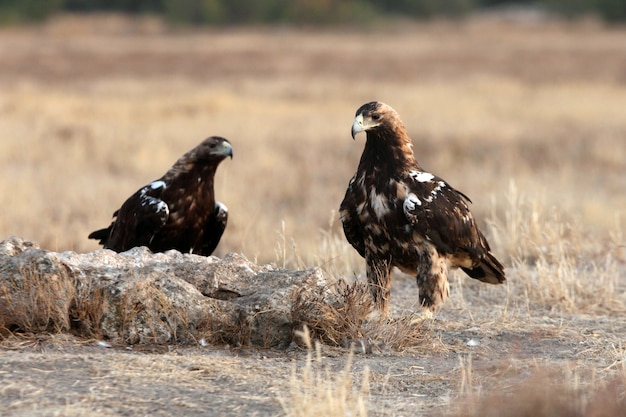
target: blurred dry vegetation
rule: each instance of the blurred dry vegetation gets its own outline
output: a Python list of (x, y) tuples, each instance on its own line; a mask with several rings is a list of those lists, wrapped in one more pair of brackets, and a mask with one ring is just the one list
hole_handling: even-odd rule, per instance
[[(414, 409), (408, 398), (391, 404), (385, 395), (412, 388), (424, 395), (419, 407), (430, 410), (457, 398), (471, 398), (472, 407), (460, 409), (458, 415), (490, 415), (485, 410), (513, 404), (483, 394), (506, 392), (529, 400), (507, 415), (567, 415), (570, 398), (584, 399), (575, 410), (583, 415), (609, 415), (623, 405), (625, 372), (626, 252), (626, 29), (589, 21), (569, 23), (539, 20), (507, 20), (477, 17), (458, 22), (407, 23), (364, 29), (229, 28), (175, 31), (150, 18), (128, 19), (117, 16), (76, 17), (62, 16), (38, 27), (0, 30), (0, 240), (17, 234), (53, 251), (89, 251), (99, 247), (86, 234), (109, 223), (113, 211), (137, 188), (161, 176), (178, 157), (211, 134), (231, 139), (235, 157), (219, 166), (216, 179), (216, 197), (230, 208), (229, 225), (216, 254), (239, 252), (257, 262), (293, 268), (317, 266), (338, 277), (362, 276), (364, 263), (344, 240), (336, 211), (363, 149), (364, 136), (353, 141), (348, 134), (356, 108), (368, 100), (381, 100), (393, 106), (405, 121), (419, 162), (473, 199), (473, 210), (497, 254), (507, 265), (509, 282), (499, 287), (481, 285), (453, 275), (451, 299), (429, 328), (430, 343), (416, 337), (413, 348), (394, 341), (396, 347), (428, 363), (427, 369), (409, 367), (399, 375), (389, 375), (396, 358), (362, 359), (356, 372), (321, 376), (308, 367), (293, 375), (281, 404), (288, 415), (306, 415), (304, 404), (320, 405), (330, 393), (323, 388), (358, 381), (358, 390), (342, 390), (355, 415), (366, 415), (364, 402), (399, 412)], [(553, 366), (558, 370), (538, 381), (564, 381), (551, 398), (561, 414), (524, 409), (548, 401), (537, 389), (519, 390), (517, 383), (539, 370)], [(397, 276), (390, 304), (396, 317), (409, 317), (417, 309), (414, 279)], [(615, 390), (616, 409), (595, 389), (606, 386)], [(468, 336), (483, 340), (472, 366)], [(608, 408), (605, 414), (587, 412), (596, 402)], [(320, 306), (305, 306), (320, 309), (320, 317), (336, 315)], [(455, 367), (444, 361), (458, 354), (461, 360)], [(221, 361), (225, 359), (194, 356), (199, 361)]]
[(217, 197), (230, 208), (231, 222), (218, 252), (238, 251), (262, 262), (274, 261), (277, 239), (283, 234), (307, 264), (313, 263), (322, 236), (339, 233), (336, 210), (362, 151), (363, 137), (353, 142), (347, 133), (356, 107), (372, 98), (387, 102), (398, 110), (412, 136), (418, 161), (473, 198), (478, 219), (500, 222), (507, 216), (510, 183), (543, 215), (550, 216), (553, 208), (586, 232), (602, 237), (620, 231), (617, 218), (626, 206), (626, 144), (626, 33), (619, 29), (601, 29), (596, 25), (518, 24), (471, 21), (461, 24), (435, 23), (368, 31), (310, 31), (290, 29), (229, 29), (173, 33), (150, 19), (138, 22), (112, 16), (107, 18), (60, 18), (34, 30), (11, 29), (0, 32), (2, 63), (0, 67), (1, 201), (0, 236), (18, 235), (35, 240), (47, 249), (86, 251), (98, 246), (85, 238), (89, 231), (108, 224), (112, 213), (137, 188), (162, 175), (178, 157), (209, 135), (222, 135), (232, 140), (236, 158), (224, 162), (217, 173)]

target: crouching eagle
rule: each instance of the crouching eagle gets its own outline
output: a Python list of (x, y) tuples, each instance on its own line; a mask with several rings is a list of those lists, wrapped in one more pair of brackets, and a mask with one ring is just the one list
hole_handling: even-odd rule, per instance
[(192, 253), (207, 256), (211, 254), (217, 246), (226, 227), (228, 215), (227, 207), (214, 199), (214, 176), (219, 163), (227, 157), (234, 155), (229, 141), (221, 137), (214, 136), (206, 139), (193, 149), (185, 154), (159, 179), (143, 187), (126, 200), (122, 206), (113, 215), (114, 219), (109, 227), (92, 232), (88, 237), (99, 241), (105, 248), (120, 252), (139, 246), (146, 246), (155, 253), (173, 249), (186, 253)]
[(423, 170), (414, 158), (411, 141), (397, 112), (385, 103), (369, 102), (357, 110), (351, 133), (353, 138), (360, 132), (365, 131), (367, 138), (357, 171), (351, 180), (340, 208), (340, 216), (347, 240), (366, 261), (367, 279), (377, 307), (383, 314), (388, 315), (388, 303), (390, 292), (392, 267), (396, 267), (407, 274), (416, 275), (420, 302), (423, 307), (433, 311), (449, 296), (448, 268), (460, 268), (472, 278), (495, 285), (505, 281), (504, 268), (491, 252), (487, 240), (480, 231), (468, 207), (469, 198), (438, 177)]

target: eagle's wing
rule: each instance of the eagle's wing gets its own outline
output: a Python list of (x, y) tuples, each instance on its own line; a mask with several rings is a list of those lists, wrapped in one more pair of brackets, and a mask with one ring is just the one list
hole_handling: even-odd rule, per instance
[(194, 252), (204, 256), (210, 256), (216, 248), (222, 236), (227, 225), (228, 217), (228, 210), (226, 206), (220, 202), (216, 202), (214, 211), (208, 220), (203, 233), (203, 241), (200, 249), (198, 252), (194, 251)]
[(440, 178), (426, 172), (412, 171), (404, 181), (406, 196), (403, 202), (403, 212), (415, 231), (433, 243), (439, 251), (448, 254), (453, 254), (462, 250), (474, 255), (489, 249), (488, 244), (478, 229), (475, 220), (468, 207), (471, 202), (468, 197), (453, 188)]
[(163, 181), (159, 180), (153, 182), (139, 190), (126, 200), (122, 206), (116, 213), (116, 218), (110, 227), (109, 237), (104, 247), (118, 251), (124, 251), (137, 246), (148, 246), (156, 234), (166, 223), (169, 217), (169, 208), (167, 203), (160, 198), (165, 185)]
[(344, 233), (348, 241), (357, 251), (362, 257), (365, 257), (365, 245), (364, 234), (361, 223), (358, 218), (357, 207), (365, 201), (356, 201), (361, 194), (355, 192), (354, 187), (355, 187), (356, 175), (350, 180), (350, 182), (343, 200), (340, 206), (340, 210), (339, 214), (343, 227)]
[(471, 277), (486, 282), (497, 283), (505, 281), (503, 266), (490, 251), (489, 243), (479, 229), (468, 205), (471, 201), (462, 193), (456, 190), (440, 178), (429, 173), (418, 171), (411, 171), (404, 183), (406, 195), (403, 204), (403, 212), (414, 230), (434, 244), (439, 252), (449, 255), (454, 266), (460, 267)]

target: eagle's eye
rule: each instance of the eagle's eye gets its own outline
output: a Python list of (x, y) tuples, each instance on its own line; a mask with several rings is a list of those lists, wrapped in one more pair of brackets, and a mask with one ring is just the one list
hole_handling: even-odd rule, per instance
[(374, 121), (378, 121), (380, 119), (380, 115), (376, 114), (373, 114), (371, 117), (372, 120)]

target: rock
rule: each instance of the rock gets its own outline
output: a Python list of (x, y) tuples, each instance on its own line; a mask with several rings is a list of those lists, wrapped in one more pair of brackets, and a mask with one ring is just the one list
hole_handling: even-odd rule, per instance
[(247, 344), (266, 346), (288, 346), (293, 340), (294, 329), (302, 323), (294, 321), (293, 308), (298, 294), (300, 304), (303, 294), (315, 294), (317, 301), (332, 303), (337, 300), (325, 276), (317, 269), (296, 271), (256, 265), (241, 255), (231, 253), (222, 259), (185, 254), (175, 251), (153, 254), (146, 248), (136, 248), (120, 254), (102, 249), (83, 254), (72, 252), (59, 253), (40, 249), (38, 245), (16, 237), (0, 242), (0, 336), (12, 331), (33, 332), (71, 332), (81, 336), (103, 338), (115, 344), (190, 343), (203, 339), (214, 343)]

